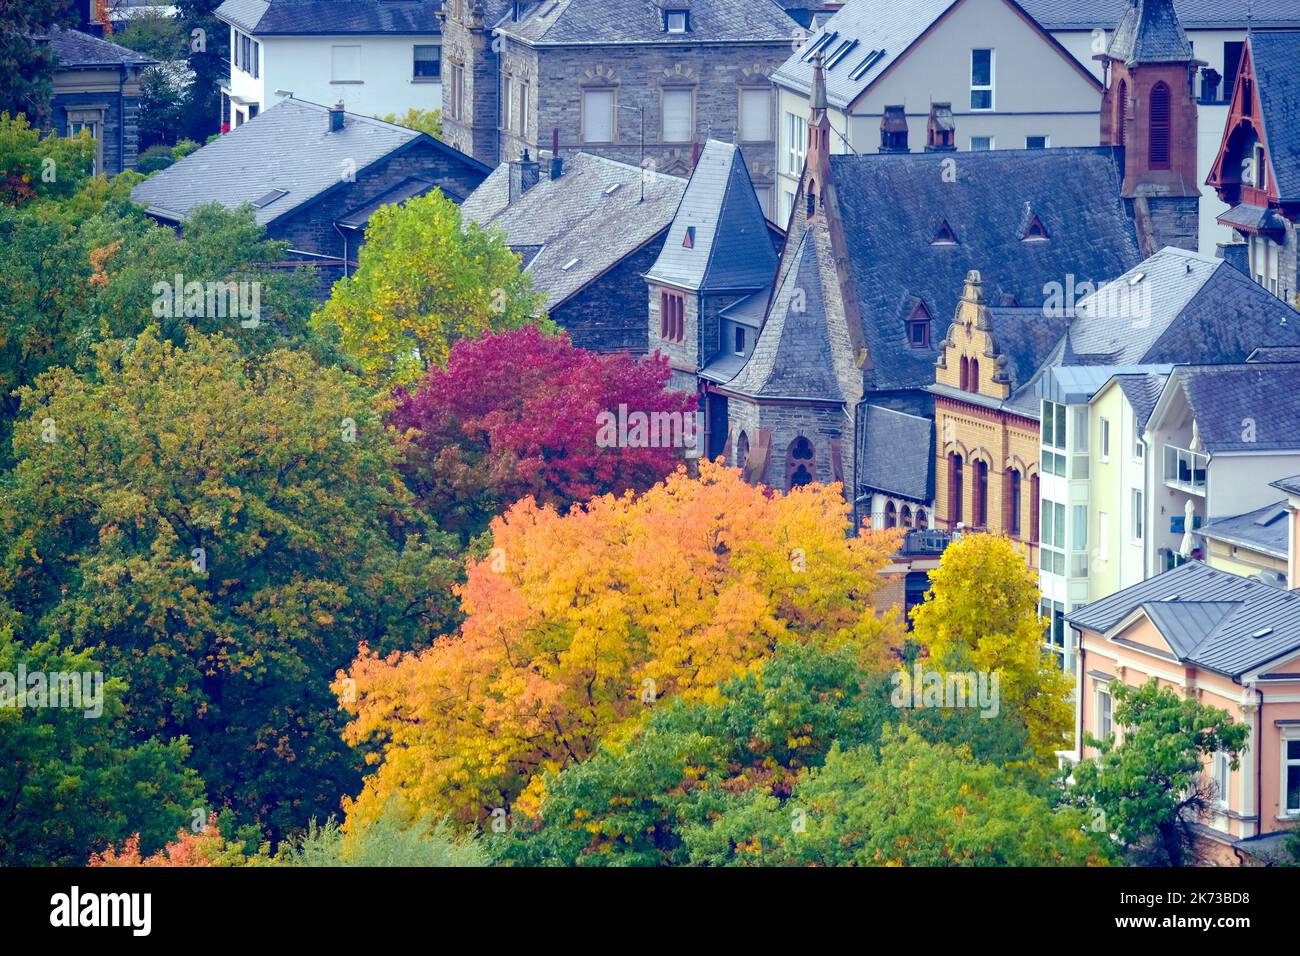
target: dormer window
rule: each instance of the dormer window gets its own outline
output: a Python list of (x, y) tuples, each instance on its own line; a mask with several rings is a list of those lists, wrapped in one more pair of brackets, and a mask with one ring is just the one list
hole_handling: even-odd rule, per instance
[(953, 245), (957, 244), (957, 239), (947, 220), (941, 222), (932, 239), (932, 245)]
[(1023, 241), (1045, 241), (1049, 239), (1049, 235), (1039, 219), (1035, 216), (1026, 227), (1023, 237)]
[(665, 29), (668, 34), (683, 34), (689, 31), (689, 11), (685, 10), (666, 10), (664, 15), (665, 17)]
[(909, 346), (918, 349), (928, 349), (930, 345), (930, 327), (931, 317), (923, 303), (919, 303), (907, 319), (907, 333)]

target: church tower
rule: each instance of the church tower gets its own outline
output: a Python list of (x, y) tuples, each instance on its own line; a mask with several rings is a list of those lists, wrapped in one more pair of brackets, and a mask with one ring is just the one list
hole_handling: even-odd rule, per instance
[(1124, 147), (1124, 177), (1122, 193), (1135, 222), (1143, 256), (1148, 256), (1168, 245), (1196, 251), (1199, 231), (1199, 189), (1197, 183), (1197, 107), (1193, 91), (1197, 62), (1170, 0), (1129, 0), (1126, 11), (1101, 58), (1103, 65), (1105, 88), (1101, 112), (1101, 145)]

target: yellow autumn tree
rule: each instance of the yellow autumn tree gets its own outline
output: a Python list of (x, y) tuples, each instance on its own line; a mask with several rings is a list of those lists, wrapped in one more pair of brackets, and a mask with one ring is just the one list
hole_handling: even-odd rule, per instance
[(884, 670), (902, 636), (896, 613), (877, 614), (870, 601), (880, 582), (880, 570), (898, 545), (898, 532), (869, 532), (849, 538), (849, 510), (839, 486), (810, 485), (784, 496), (745, 484), (737, 471), (705, 462), (697, 479), (680, 470), (640, 496), (598, 497), (564, 515), (525, 498), (492, 523), (493, 550), (471, 566), (459, 595), (466, 618), (460, 629), (421, 653), (378, 657), (363, 647), (350, 672), (334, 683), (342, 704), (354, 716), (345, 733), (351, 743), (369, 748), (375, 769), (357, 800), (347, 803), (349, 825), (374, 819), (391, 798), (411, 817), (431, 812), (482, 823), (494, 812), (510, 812), (532, 783), (518, 807), (526, 812), (540, 797), (540, 773), (584, 759), (605, 736), (638, 720), (669, 694), (709, 699), (723, 679), (758, 667), (781, 640), (856, 646), (865, 662)]
[(912, 610), (913, 638), (927, 648), (933, 665), (941, 671), (971, 669), (998, 674), (1001, 705), (1009, 707), (1023, 724), (1028, 735), (1026, 764), (1047, 772), (1055, 766), (1054, 752), (1066, 746), (1073, 717), (1070, 703), (1071, 683), (1055, 662), (1046, 658), (1043, 646), (1044, 623), (1038, 613), (1039, 590), (1036, 576), (1027, 566), (1024, 556), (1005, 535), (968, 534), (946, 548), (939, 567), (930, 573), (930, 590), (924, 603)]

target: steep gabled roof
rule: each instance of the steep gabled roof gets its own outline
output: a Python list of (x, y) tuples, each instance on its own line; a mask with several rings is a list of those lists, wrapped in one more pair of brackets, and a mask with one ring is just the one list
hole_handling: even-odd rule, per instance
[(1130, 4), (1119, 21), (1106, 53), (1108, 57), (1133, 65), (1166, 62), (1185, 62), (1193, 59), (1191, 45), (1187, 40), (1171, 0), (1129, 0)]
[[(1139, 261), (1136, 234), (1120, 197), (1121, 174), (1115, 150), (1099, 147), (960, 153), (956, 178), (944, 173), (953, 155), (940, 153), (832, 155), (829, 160), (834, 180), (835, 213), (842, 221), (849, 267), (856, 289), (876, 388), (923, 387), (933, 382), (934, 349), (912, 349), (906, 342), (902, 312), (909, 296), (919, 297), (932, 317), (948, 314), (969, 270), (979, 270), (985, 278), (985, 294), (990, 302), (1009, 300), (1024, 308), (1043, 306), (1049, 290), (1073, 275), (1076, 282), (1100, 282), (1121, 274)], [(1026, 201), (1052, 238), (1029, 242), (1020, 237)], [(958, 238), (957, 244), (932, 244), (933, 227), (946, 218)]]
[[(1274, 28), (1300, 24), (1300, 11), (1292, 0), (1254, 0), (1250, 3), (1225, 3), (1221, 0), (1174, 0), (1174, 8), (1184, 29), (1208, 30), (1212, 29), (1245, 30), (1249, 22), (1255, 29)], [(1112, 31), (1125, 13), (1130, 0), (1020, 0), (1020, 5), (1047, 29), (1052, 31), (1105, 29)]]
[[(669, 175), (646, 171), (644, 203), (640, 198), (643, 170), (636, 166), (581, 152), (566, 158), (560, 178), (546, 177), (508, 203), (510, 164), (501, 164), (461, 207), (466, 220), (502, 228), (512, 248), (529, 247), (532, 257), (528, 267), (534, 290), (546, 294), (546, 308), (553, 309), (666, 230), (686, 188), (685, 181)], [(644, 313), (644, 300), (638, 303)]]
[(1178, 384), (1186, 398), (1196, 422), (1201, 441), (1210, 453), (1269, 451), (1300, 451), (1300, 363), (1243, 363), (1231, 365), (1178, 366), (1172, 374), (1168, 387)]
[[(778, 262), (769, 227), (760, 206), (740, 150), (733, 145), (709, 139), (699, 157), (658, 258), (646, 278), (692, 291), (755, 290), (771, 286)], [(687, 229), (692, 230), (693, 241), (687, 243)]]
[[(152, 215), (174, 221), (183, 220), (198, 206), (215, 201), (229, 208), (253, 202), (257, 223), (265, 225), (293, 211), (339, 185), (345, 168), (359, 172), (377, 161), (420, 142), (428, 142), (473, 172), (486, 175), (487, 166), (423, 133), (358, 114), (346, 113), (344, 130), (329, 133), (328, 108), (302, 100), (288, 98), (135, 186), (131, 198), (147, 208)], [(260, 207), (256, 205), (274, 190), (283, 193)]]
[(128, 65), (142, 67), (157, 63), (155, 59), (138, 52), (94, 36), (74, 30), (52, 27), (45, 36), (49, 46), (55, 53), (58, 59), (55, 69), (70, 69)]
[(1192, 561), (1089, 604), (1066, 615), (1069, 624), (1106, 635), (1138, 609), (1150, 617), (1181, 660), (1236, 678), (1300, 650), (1300, 595)]
[(1274, 174), (1280, 198), (1285, 201), (1300, 201), (1300, 31), (1252, 33), (1249, 42), (1262, 120), (1267, 141), (1269, 161)]
[(682, 7), (689, 10), (689, 29), (686, 33), (670, 34), (665, 31), (663, 8), (651, 0), (532, 0), (518, 21), (511, 20), (508, 13), (495, 24), (497, 32), (532, 45), (568, 45), (649, 43), (688, 46), (711, 43), (791, 42), (799, 25), (773, 0), (693, 0)]
[(1138, 430), (1144, 429), (1157, 402), (1160, 394), (1168, 377), (1167, 373), (1149, 373), (1147, 374), (1120, 374), (1115, 376), (1116, 384), (1122, 391), (1133, 410)]
[(255, 36), (286, 35), (440, 35), (441, 26), (436, 14), (443, 8), (442, 0), (225, 0), (213, 13), (217, 18)]
[(858, 476), (858, 490), (878, 491), (924, 503), (930, 502), (934, 495), (934, 421), (930, 419), (875, 405), (866, 405), (862, 413), (861, 432), (862, 446)]

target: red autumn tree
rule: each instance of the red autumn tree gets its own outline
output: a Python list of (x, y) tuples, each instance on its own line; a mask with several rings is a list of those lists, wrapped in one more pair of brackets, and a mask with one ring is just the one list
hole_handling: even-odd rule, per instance
[(432, 368), (413, 395), (399, 389), (391, 422), (411, 439), (405, 462), (408, 484), (444, 528), (468, 538), (484, 531), (492, 518), (526, 495), (561, 510), (596, 495), (646, 489), (671, 472), (679, 460), (698, 403), (692, 394), (668, 390), (669, 366), (663, 357), (635, 359), (625, 355), (600, 355), (575, 347), (565, 334), (550, 336), (531, 326), (456, 343), (444, 368)]

